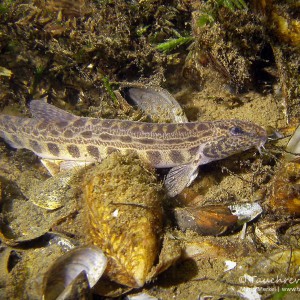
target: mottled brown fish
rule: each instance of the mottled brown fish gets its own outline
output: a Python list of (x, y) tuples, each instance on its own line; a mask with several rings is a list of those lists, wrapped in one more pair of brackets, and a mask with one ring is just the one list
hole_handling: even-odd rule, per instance
[(198, 167), (209, 162), (222, 159), (236, 153), (255, 147), (259, 150), (265, 143), (267, 139), (266, 131), (261, 127), (250, 122), (238, 120), (229, 120), (205, 122), (175, 123), (164, 123), (160, 124), (111, 119), (101, 119), (76, 116), (46, 103), (41, 100), (33, 100), (30, 104), (30, 109), (34, 118), (28, 118), (4, 115), (0, 115), (0, 136), (11, 146), (15, 148), (27, 148), (43, 159), (71, 161), (82, 163), (87, 163), (100, 161), (112, 152), (117, 151), (126, 154), (129, 150), (133, 150), (144, 160), (156, 168), (172, 168), (165, 179), (165, 185), (170, 196), (174, 196), (179, 193), (194, 180), (198, 173)]

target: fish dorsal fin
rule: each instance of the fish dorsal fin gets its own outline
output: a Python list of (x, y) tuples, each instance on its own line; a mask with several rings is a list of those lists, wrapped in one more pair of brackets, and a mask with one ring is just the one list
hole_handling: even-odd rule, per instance
[(47, 103), (43, 100), (32, 100), (30, 103), (30, 110), (34, 118), (39, 119), (43, 119), (49, 122), (66, 121), (75, 121), (78, 117), (74, 115), (56, 107)]

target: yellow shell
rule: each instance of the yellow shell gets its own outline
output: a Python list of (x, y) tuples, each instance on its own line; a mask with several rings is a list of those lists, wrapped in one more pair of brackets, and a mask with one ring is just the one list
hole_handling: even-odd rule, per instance
[(114, 153), (98, 166), (89, 170), (85, 178), (84, 199), (87, 207), (90, 223), (89, 234), (92, 240), (93, 244), (98, 246), (105, 253), (108, 258), (108, 267), (106, 273), (110, 279), (127, 286), (134, 287), (140, 287), (144, 285), (146, 278), (157, 259), (160, 251), (161, 243), (162, 221), (163, 213), (161, 205), (160, 187), (156, 182), (155, 176), (143, 166), (137, 158), (131, 155), (125, 157)]
[(270, 195), (267, 199), (267, 203), (272, 210), (280, 214), (290, 215), (295, 216), (300, 216), (300, 193), (298, 188), (300, 181), (300, 162), (284, 162), (279, 168), (272, 182), (271, 191)]

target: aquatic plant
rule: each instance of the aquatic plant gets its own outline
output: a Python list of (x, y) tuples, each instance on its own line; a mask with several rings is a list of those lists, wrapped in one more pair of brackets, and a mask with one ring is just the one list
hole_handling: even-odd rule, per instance
[(248, 8), (244, 0), (216, 0), (217, 5), (221, 7), (222, 6), (227, 8), (233, 11), (236, 9), (246, 9)]
[(229, 10), (233, 12), (237, 9), (248, 9), (248, 8), (244, 0), (214, 0), (213, 2), (213, 6), (211, 10), (204, 10), (200, 16), (197, 22), (198, 26), (201, 27), (215, 22), (217, 13), (220, 8), (224, 7), (229, 9)]
[(193, 42), (193, 37), (189, 37), (181, 37), (174, 39), (170, 39), (162, 43), (158, 44), (156, 48), (166, 54), (181, 46), (190, 43), (192, 40)]
[(111, 85), (108, 77), (104, 76), (103, 75), (102, 81), (105, 89), (108, 94), (109, 94), (115, 105), (118, 105), (118, 101), (113, 91), (113, 89)]
[(8, 12), (9, 10), (9, 8), (13, 2), (12, 0), (5, 0), (1, 3), (0, 4), (0, 14), (4, 14)]

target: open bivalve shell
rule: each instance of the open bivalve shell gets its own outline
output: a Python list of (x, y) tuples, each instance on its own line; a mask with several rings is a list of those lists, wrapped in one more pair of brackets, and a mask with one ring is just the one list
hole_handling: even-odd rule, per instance
[(115, 91), (117, 98), (122, 102), (126, 101), (129, 105), (137, 108), (144, 112), (151, 121), (158, 122), (169, 122), (180, 123), (189, 122), (181, 107), (171, 94), (166, 90), (160, 87), (156, 86), (148, 86), (141, 84), (127, 83), (129, 84), (123, 83), (119, 91)]
[(300, 126), (297, 127), (299, 128), (297, 128), (292, 136), (289, 141), (286, 148), (287, 153), (284, 156), (287, 161), (292, 161), (299, 160), (300, 158)]
[(188, 229), (192, 230), (202, 235), (213, 235), (218, 236), (236, 229), (242, 225), (252, 220), (262, 213), (262, 207), (257, 203), (241, 203), (243, 204), (225, 205), (212, 205), (193, 207), (176, 208), (174, 212), (176, 221), (178, 226), (182, 231), (186, 231)]
[(87, 278), (89, 287), (91, 288), (95, 285), (102, 275), (106, 268), (107, 262), (106, 257), (100, 249), (96, 247), (91, 246), (87, 247), (77, 248), (66, 252), (62, 257), (58, 258), (46, 273), (43, 282), (43, 300), (65, 299), (71, 296), (70, 293), (74, 293), (74, 287), (86, 282), (85, 278)]

